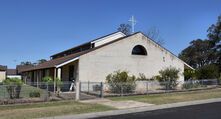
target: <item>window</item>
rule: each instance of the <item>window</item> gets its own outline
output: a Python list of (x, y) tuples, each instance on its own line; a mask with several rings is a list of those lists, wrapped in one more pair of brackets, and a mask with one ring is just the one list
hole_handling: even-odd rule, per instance
[(147, 55), (147, 51), (146, 50), (143, 46), (139, 45), (138, 45), (134, 47), (132, 51), (132, 55)]

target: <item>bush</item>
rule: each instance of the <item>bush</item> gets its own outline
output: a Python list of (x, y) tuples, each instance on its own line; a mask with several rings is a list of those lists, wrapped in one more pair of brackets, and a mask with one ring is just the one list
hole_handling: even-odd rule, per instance
[(6, 85), (6, 89), (9, 95), (10, 99), (19, 98), (20, 96), (21, 87), (23, 83), (20, 79), (16, 78), (9, 78), (5, 80), (4, 79), (3, 84)]
[(189, 81), (191, 82), (186, 82), (182, 85), (182, 89), (186, 89), (199, 88), (204, 86), (199, 83), (200, 82), (195, 82)]
[(63, 83), (60, 78), (55, 78), (56, 86), (56, 91), (57, 89), (56, 93), (58, 97), (60, 95), (60, 91), (63, 85)]
[(146, 78), (146, 77), (143, 73), (139, 73), (139, 77), (136, 79), (139, 81), (148, 81), (150, 79)]
[(53, 83), (53, 79), (49, 76), (45, 76), (47, 77), (43, 77), (42, 81), (46, 83), (50, 83), (49, 84)]
[(168, 67), (170, 68), (166, 68), (165, 70), (160, 70), (159, 72), (160, 76), (158, 76), (158, 80), (162, 86), (163, 86), (167, 89), (174, 89), (178, 84), (177, 79), (178, 81), (179, 75), (178, 77), (179, 71), (180, 70), (172, 67)]
[(219, 77), (219, 67), (217, 65), (211, 64), (210, 65), (206, 65), (198, 69), (197, 69), (196, 73), (197, 79), (218, 79)]
[(151, 81), (155, 80), (155, 77), (149, 78), (146, 77), (143, 73), (139, 73), (139, 77), (136, 79), (139, 81)]
[(40, 92), (38, 91), (33, 91), (29, 93), (29, 97), (33, 98), (36, 97), (40, 97)]
[(185, 80), (196, 79), (196, 74), (195, 70), (189, 69), (184, 69), (184, 73), (183, 73)]
[(220, 77), (218, 79), (218, 83), (220, 86), (221, 82), (221, 74), (220, 72)]
[(55, 78), (56, 83), (57, 87), (61, 88), (63, 84), (63, 83), (60, 78)]
[(130, 76), (129, 76), (127, 71), (116, 71), (112, 74), (109, 74), (106, 78), (106, 80), (109, 86), (109, 88), (112, 93), (129, 93), (133, 92), (136, 86), (135, 82), (136, 78), (134, 75)]

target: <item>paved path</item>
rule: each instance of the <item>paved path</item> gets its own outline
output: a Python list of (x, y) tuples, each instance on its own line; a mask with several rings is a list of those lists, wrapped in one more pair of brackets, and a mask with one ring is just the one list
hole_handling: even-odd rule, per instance
[(133, 108), (142, 107), (153, 106), (153, 104), (144, 103), (130, 100), (126, 101), (113, 101), (108, 99), (104, 99), (105, 98), (101, 99), (96, 99), (81, 101), (80, 102), (84, 103), (99, 104), (100, 104), (116, 108), (117, 109), (126, 109)]
[(160, 110), (150, 111), (135, 113), (119, 115), (112, 116), (108, 116), (93, 118), (94, 119), (221, 119), (221, 102), (217, 103), (204, 104), (191, 106), (190, 106), (175, 108), (164, 109)]
[[(115, 110), (102, 112), (92, 113), (83, 114), (75, 115), (58, 116), (54, 117), (42, 118), (43, 119), (80, 119), (95, 118), (110, 117), (120, 115), (129, 115), (133, 113), (148, 112), (159, 110), (169, 110), (171, 108), (175, 108), (175, 110), (180, 107), (188, 106), (199, 105), (209, 104), (210, 106), (210, 103), (219, 104), (219, 106), (213, 108), (217, 109), (217, 111), (216, 110), (215, 115), (218, 110), (219, 113), (221, 114), (221, 107), (220, 102), (221, 104), (221, 98), (217, 98), (215, 99), (202, 100), (194, 101), (184, 102), (168, 104), (158, 105), (150, 106), (146, 107), (134, 108), (127, 109)], [(208, 108), (209, 111), (211, 107), (212, 109), (213, 107), (214, 105), (211, 106), (205, 107), (204, 106), (204, 110)], [(214, 116), (214, 119), (221, 119), (221, 118), (215, 118)], [(214, 114), (213, 111), (210, 113), (213, 114)], [(164, 119), (168, 118), (166, 117), (162, 118)], [(196, 108), (196, 110), (198, 109), (200, 108)], [(188, 119), (190, 118), (186, 118), (184, 119)], [(197, 119), (199, 118), (195, 118), (193, 119)], [(206, 113), (209, 114), (210, 112)], [(188, 108), (191, 109), (191, 108), (192, 107)], [(181, 119), (180, 116), (179, 119)], [(159, 118), (154, 118), (157, 119)], [(194, 116), (193, 114), (192, 116)], [(201, 119), (200, 117), (199, 119)], [(211, 119), (210, 117), (209, 119)]]

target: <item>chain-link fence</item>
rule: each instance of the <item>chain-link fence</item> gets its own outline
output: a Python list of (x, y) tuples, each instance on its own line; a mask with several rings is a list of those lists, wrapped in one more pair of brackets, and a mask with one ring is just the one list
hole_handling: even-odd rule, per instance
[[(23, 84), (21, 85), (16, 85), (10, 84), (6, 85), (0, 84), (0, 104), (4, 104), (25, 103), (40, 102), (44, 101), (55, 100), (78, 99), (88, 99), (104, 97), (117, 96), (138, 95), (153, 94), (164, 93), (184, 91), (206, 89), (219, 87), (219, 82), (215, 79), (211, 79), (209, 80), (191, 80), (183, 82), (172, 82), (144, 81), (114, 83), (114, 82), (110, 83), (96, 82), (80, 82), (78, 86), (73, 82), (63, 82), (58, 84), (53, 82), (51, 83), (40, 82)], [(79, 91), (75, 90), (79, 88)], [(80, 93), (76, 93), (76, 91), (79, 92)]]
[(177, 92), (195, 90), (199, 90), (206, 89), (215, 88), (219, 86), (219, 84), (218, 80), (214, 79), (211, 79), (207, 80), (192, 80), (181, 82), (173, 82), (167, 81), (163, 82), (153, 81), (139, 81), (127, 83), (119, 83), (111, 82), (113, 83), (93, 82), (81, 82), (81, 92), (99, 97), (119, 96), (135, 95), (150, 94), (166, 93), (173, 92)]
[(4, 85), (6, 84), (0, 84), (0, 104), (6, 104), (23, 103), (42, 102), (44, 101), (57, 100), (71, 99), (75, 99), (75, 84), (72, 82), (63, 82), (58, 84), (56, 83), (50, 82), (52, 83), (40, 82), (34, 82), (36, 83), (30, 82), (25, 83), (27, 84), (21, 84), (17, 85), (12, 83), (10, 84)]
[(92, 95), (93, 96), (102, 97), (103, 95), (103, 82), (91, 82), (87, 81), (89, 82), (81, 82), (80, 85), (80, 92), (86, 94)]

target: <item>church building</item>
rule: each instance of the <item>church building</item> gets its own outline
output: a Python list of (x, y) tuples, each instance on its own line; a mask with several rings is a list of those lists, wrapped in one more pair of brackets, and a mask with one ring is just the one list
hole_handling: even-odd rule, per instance
[(185, 68), (193, 69), (191, 67), (172, 53), (149, 38), (142, 33), (141, 32), (137, 32), (130, 35), (126, 35), (121, 32), (116, 32), (96, 39), (75, 47), (69, 49), (58, 53), (51, 56), (51, 59), (48, 61), (33, 67), (26, 69), (22, 71), (22, 78), (27, 82), (41, 82), (43, 77), (49, 76), (53, 78), (59, 78), (63, 81), (75, 81), (88, 82), (86, 81), (95, 82), (105, 82), (106, 76), (111, 73), (118, 70), (125, 70), (134, 75), (137, 76), (141, 73), (145, 75), (148, 78), (158, 75), (160, 70), (170, 67), (174, 67), (180, 70), (179, 81), (184, 81), (183, 72)]

